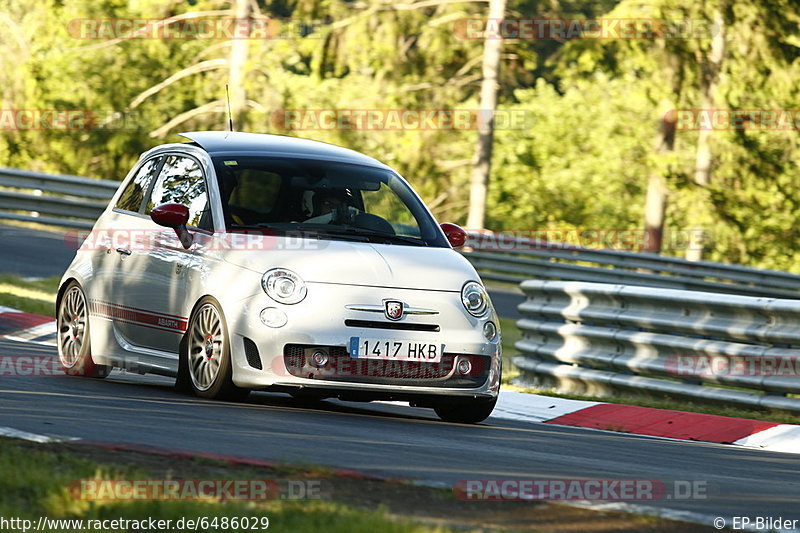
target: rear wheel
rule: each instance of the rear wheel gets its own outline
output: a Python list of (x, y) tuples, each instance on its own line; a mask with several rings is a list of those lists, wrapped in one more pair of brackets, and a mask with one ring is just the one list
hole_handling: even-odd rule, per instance
[(61, 365), (67, 375), (100, 378), (104, 378), (109, 374), (112, 367), (104, 365), (97, 365), (92, 358), (89, 328), (89, 321), (87, 301), (83, 290), (77, 282), (72, 281), (67, 287), (59, 303), (56, 321), (57, 325), (58, 357)]
[(480, 422), (488, 418), (496, 405), (497, 399), (494, 398), (490, 400), (484, 399), (472, 399), (444, 400), (434, 407), (435, 412), (443, 421), (457, 423), (464, 423), (471, 424)]
[[(180, 387), (182, 379), (187, 382), (195, 395), (202, 397), (235, 400), (244, 400), (250, 390), (237, 387), (232, 380), (232, 368), (230, 342), (224, 316), (215, 300), (206, 296), (199, 303), (190, 319), (185, 340), (182, 344), (182, 350), (178, 381)], [(185, 379), (187, 373), (189, 380)]]

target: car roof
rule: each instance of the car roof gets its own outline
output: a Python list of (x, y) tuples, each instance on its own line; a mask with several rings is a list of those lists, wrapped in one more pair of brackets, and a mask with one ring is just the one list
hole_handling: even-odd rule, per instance
[(323, 142), (287, 136), (255, 133), (220, 131), (199, 131), (180, 133), (180, 135), (194, 142), (211, 155), (254, 155), (289, 156), (327, 160), (374, 166), (385, 168), (389, 167), (375, 159), (355, 151)]

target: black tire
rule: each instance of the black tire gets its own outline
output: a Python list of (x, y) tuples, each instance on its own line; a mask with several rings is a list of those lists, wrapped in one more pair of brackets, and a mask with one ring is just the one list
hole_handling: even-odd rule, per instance
[(494, 398), (490, 400), (479, 399), (442, 400), (439, 404), (434, 407), (436, 413), (444, 422), (472, 424), (480, 422), (489, 417), (496, 405), (497, 399)]
[(186, 332), (182, 338), (179, 347), (179, 355), (178, 370), (176, 376), (175, 388), (178, 392), (186, 394), (194, 394), (190, 374), (189, 376), (188, 365), (185, 354), (188, 347), (187, 339), (188, 333), (188, 327)]
[(112, 369), (111, 366), (96, 364), (92, 358), (91, 351), (90, 329), (88, 303), (83, 288), (74, 280), (67, 285), (58, 304), (56, 320), (57, 330), (57, 342), (59, 361), (62, 368), (67, 375), (102, 379), (108, 376)]
[(250, 390), (238, 387), (232, 382), (232, 369), (230, 340), (224, 315), (218, 303), (214, 298), (206, 296), (198, 302), (189, 320), (187, 330), (181, 345), (178, 375), (176, 379), (177, 389), (187, 388), (197, 396), (205, 398), (243, 401), (249, 394)]

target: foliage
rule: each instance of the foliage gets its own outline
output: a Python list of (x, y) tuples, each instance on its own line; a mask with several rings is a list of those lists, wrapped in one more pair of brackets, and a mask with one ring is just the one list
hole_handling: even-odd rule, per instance
[[(668, 187), (667, 232), (702, 226), (711, 236), (706, 258), (773, 268), (800, 270), (800, 235), (793, 222), (799, 211), (798, 128), (786, 131), (734, 130), (711, 133), (712, 169), (710, 185), (700, 186), (694, 179), (699, 132), (679, 128), (671, 153), (656, 153), (654, 142), (664, 110), (700, 108), (709, 82), (709, 60), (716, 17), (721, 17), (726, 51), (713, 89), (715, 105), (725, 109), (795, 109), (800, 98), (800, 5), (792, 0), (648, 0), (567, 1), (511, 0), (508, 16), (534, 18), (627, 17), (690, 21), (710, 30), (691, 37), (623, 40), (509, 40), (505, 43), (500, 90), (500, 112), (521, 111), (527, 119), (522, 127), (497, 130), (488, 211), (489, 229), (640, 229), (648, 174), (662, 174)], [(482, 40), (464, 39), (457, 29), (462, 19), (485, 16), (485, 3), (424, 0), (350, 2), (345, 0), (258, 0), (254, 14), (278, 19), (285, 32), (277, 38), (248, 40), (242, 79), (246, 108), (237, 117), (239, 130), (297, 135), (362, 150), (395, 167), (414, 184), (439, 218), (463, 223), (467, 214), (468, 184), (477, 135), (475, 129), (303, 129), (284, 122), (285, 110), (477, 109)], [(180, 140), (179, 131), (226, 128), (225, 85), (230, 79), (232, 40), (176, 39), (76, 40), (70, 20), (121, 18), (163, 19), (191, 12), (214, 12), (216, 17), (231, 15), (237, 0), (156, 1), (0, 0), (0, 52), (7, 62), (2, 72), (2, 109), (93, 110), (101, 119), (86, 129), (0, 130), (0, 165), (121, 180), (140, 153), (158, 143)]]

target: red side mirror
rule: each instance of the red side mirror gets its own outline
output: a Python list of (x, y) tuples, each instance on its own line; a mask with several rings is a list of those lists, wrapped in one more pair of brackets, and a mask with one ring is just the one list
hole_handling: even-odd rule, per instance
[(174, 203), (167, 203), (154, 208), (150, 213), (151, 218), (156, 224), (167, 227), (172, 228), (175, 232), (184, 248), (190, 248), (194, 240), (192, 234), (189, 233), (186, 226), (189, 219), (189, 208), (183, 205)]
[(450, 223), (442, 223), (440, 226), (444, 232), (447, 239), (453, 248), (459, 248), (465, 245), (467, 234), (460, 226)]
[(150, 215), (152, 220), (159, 225), (171, 228), (176, 228), (181, 226), (185, 226), (188, 222), (189, 216), (189, 210), (186, 206), (174, 203), (169, 203), (158, 206), (152, 209)]

